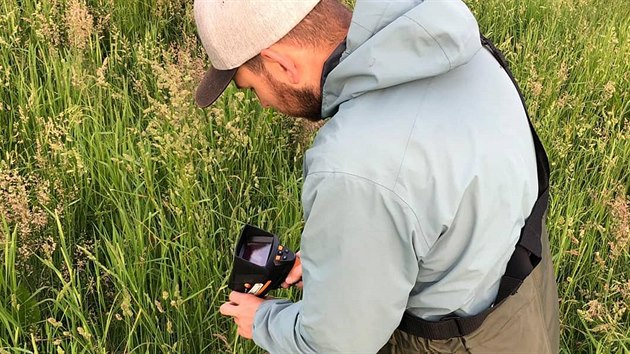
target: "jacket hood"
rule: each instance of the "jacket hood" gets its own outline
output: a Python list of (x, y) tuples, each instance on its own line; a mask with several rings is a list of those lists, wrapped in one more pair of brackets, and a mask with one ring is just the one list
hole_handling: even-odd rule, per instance
[(323, 86), (322, 111), (323, 117), (329, 117), (337, 111), (339, 104), (368, 92), (440, 75), (468, 62), (481, 47), (478, 25), (473, 15), (464, 3), (459, 0), (403, 0), (391, 1), (357, 0), (346, 42), (346, 48), (339, 63), (329, 74)]

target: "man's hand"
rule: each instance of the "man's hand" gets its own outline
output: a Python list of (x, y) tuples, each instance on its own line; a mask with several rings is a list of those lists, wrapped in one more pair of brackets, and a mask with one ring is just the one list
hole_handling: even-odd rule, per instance
[(248, 339), (252, 339), (253, 333), (253, 325), (255, 314), (258, 308), (264, 300), (253, 295), (232, 291), (229, 296), (230, 301), (223, 304), (220, 308), (220, 314), (233, 317), (234, 321), (238, 327), (238, 335)]
[(302, 275), (302, 269), (300, 255), (299, 251), (295, 253), (296, 258), (293, 267), (287, 276), (285, 280), (281, 285), (285, 289), (293, 285), (297, 286), (299, 288), (303, 288)]

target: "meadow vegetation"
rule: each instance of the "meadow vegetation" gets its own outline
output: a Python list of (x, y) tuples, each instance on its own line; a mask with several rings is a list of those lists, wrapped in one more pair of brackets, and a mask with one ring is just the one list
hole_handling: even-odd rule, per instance
[[(318, 126), (261, 109), (251, 94), (231, 88), (211, 110), (196, 109), (192, 93), (206, 65), (205, 55), (196, 38), (190, 0), (119, 1), (115, 0), (0, 0), (0, 314), (0, 353), (261, 353), (251, 342), (238, 338), (230, 320), (218, 315), (218, 308), (226, 299), (232, 248), (243, 223), (252, 223), (280, 235), (293, 250), (298, 247), (302, 221), (300, 198), (302, 157)], [(618, 353), (630, 351), (630, 167), (630, 8), (621, 1), (597, 0), (468, 0), (484, 32), (504, 51), (526, 95), (534, 123), (549, 154), (552, 167), (551, 198), (548, 223), (561, 300), (562, 352), (567, 353)], [(275, 295), (298, 298), (300, 293), (291, 289)]]

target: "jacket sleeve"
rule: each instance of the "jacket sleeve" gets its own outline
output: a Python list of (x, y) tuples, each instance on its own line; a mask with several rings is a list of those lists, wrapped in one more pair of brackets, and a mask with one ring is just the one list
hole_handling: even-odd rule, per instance
[(272, 353), (377, 352), (387, 341), (398, 325), (405, 310), (409, 293), (414, 286), (418, 271), (417, 244), (414, 252), (414, 244), (421, 237), (418, 221), (411, 209), (391, 190), (372, 181), (348, 174), (327, 172), (311, 174), (305, 180), (302, 197), (306, 222), (301, 241), (304, 289), (302, 302), (294, 303), (284, 300), (267, 301), (258, 309), (255, 318), (253, 339), (258, 345)]

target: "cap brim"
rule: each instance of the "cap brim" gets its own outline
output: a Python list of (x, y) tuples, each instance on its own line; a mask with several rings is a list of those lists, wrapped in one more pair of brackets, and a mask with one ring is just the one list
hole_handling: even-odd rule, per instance
[(210, 68), (204, 75), (197, 89), (195, 98), (197, 105), (203, 108), (207, 107), (214, 103), (227, 87), (235, 75), (238, 68), (227, 70), (218, 70), (214, 68)]

